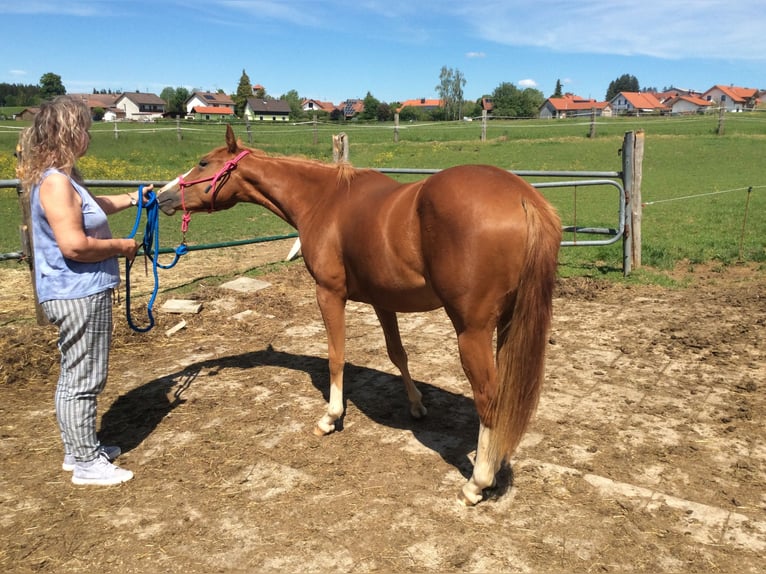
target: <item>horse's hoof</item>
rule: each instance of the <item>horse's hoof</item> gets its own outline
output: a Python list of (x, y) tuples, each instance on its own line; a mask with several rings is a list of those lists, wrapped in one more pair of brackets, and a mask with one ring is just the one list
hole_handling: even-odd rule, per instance
[(464, 506), (469, 508), (474, 506), (483, 499), (480, 495), (477, 500), (473, 500), (466, 495), (462, 490), (457, 497), (458, 501)]
[(335, 427), (334, 424), (328, 425), (321, 421), (316, 424), (313, 430), (313, 434), (320, 437), (328, 435), (335, 431)]
[(476, 488), (472, 486), (470, 482), (463, 487), (458, 495), (458, 501), (466, 507), (473, 507), (483, 499), (483, 495), (481, 490), (476, 491)]
[(421, 404), (417, 405), (413, 405), (410, 410), (411, 416), (415, 419), (419, 419), (423, 418), (427, 415), (427, 411), (426, 407)]

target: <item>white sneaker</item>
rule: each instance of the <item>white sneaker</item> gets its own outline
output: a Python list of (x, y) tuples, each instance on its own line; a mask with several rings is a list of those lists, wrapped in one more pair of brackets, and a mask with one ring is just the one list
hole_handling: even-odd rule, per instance
[[(104, 456), (111, 462), (121, 455), (121, 450), (119, 446), (104, 446), (102, 445), (99, 450), (99, 456)], [(62, 466), (63, 471), (73, 471), (76, 463), (75, 455), (69, 454), (65, 454)]]
[(132, 471), (121, 468), (109, 462), (106, 457), (99, 455), (94, 460), (87, 463), (76, 462), (73, 473), (72, 482), (77, 485), (95, 485), (104, 486), (113, 485), (128, 481), (132, 479), (133, 475)]

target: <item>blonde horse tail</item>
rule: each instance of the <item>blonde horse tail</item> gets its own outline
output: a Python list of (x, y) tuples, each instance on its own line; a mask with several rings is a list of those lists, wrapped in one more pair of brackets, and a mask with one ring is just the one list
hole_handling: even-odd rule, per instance
[(525, 261), (512, 308), (505, 309), (498, 326), (497, 371), (498, 379), (497, 395), (490, 407), (491, 433), (488, 448), (489, 460), (507, 461), (518, 446), (537, 407), (544, 375), (546, 349), (552, 314), (552, 302), (555, 285), (559, 250), (562, 235), (560, 218), (554, 209), (540, 195), (538, 200), (530, 198), (525, 203), (528, 230)]

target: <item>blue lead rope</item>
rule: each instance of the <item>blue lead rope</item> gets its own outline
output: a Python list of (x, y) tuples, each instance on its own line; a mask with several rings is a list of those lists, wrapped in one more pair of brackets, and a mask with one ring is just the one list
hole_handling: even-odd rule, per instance
[(146, 222), (141, 246), (145, 256), (152, 260), (152, 269), (154, 284), (152, 294), (147, 305), (148, 325), (144, 327), (140, 327), (134, 324), (131, 316), (130, 303), (131, 299), (130, 292), (130, 272), (133, 262), (126, 259), (126, 313), (128, 324), (134, 331), (142, 333), (148, 332), (154, 325), (153, 307), (159, 288), (158, 268), (170, 269), (179, 261), (180, 257), (188, 252), (187, 244), (181, 243), (175, 250), (174, 260), (169, 264), (164, 265), (157, 262), (160, 250), (159, 243), (159, 205), (156, 195), (153, 191), (149, 192), (145, 202), (142, 184), (138, 191), (139, 198), (135, 222), (132, 230), (127, 238), (134, 238), (140, 226), (142, 211), (146, 210)]

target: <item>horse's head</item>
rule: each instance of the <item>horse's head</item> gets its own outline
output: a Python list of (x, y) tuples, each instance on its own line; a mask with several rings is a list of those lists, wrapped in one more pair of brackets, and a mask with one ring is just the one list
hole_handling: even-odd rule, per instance
[(235, 182), (237, 178), (236, 170), (238, 162), (249, 153), (249, 150), (240, 148), (231, 126), (227, 124), (226, 137), (226, 145), (216, 149), (205, 155), (194, 168), (165, 185), (158, 193), (157, 198), (160, 207), (165, 214), (171, 215), (181, 208), (186, 212), (219, 210), (229, 208), (239, 201), (236, 195), (237, 186)]

